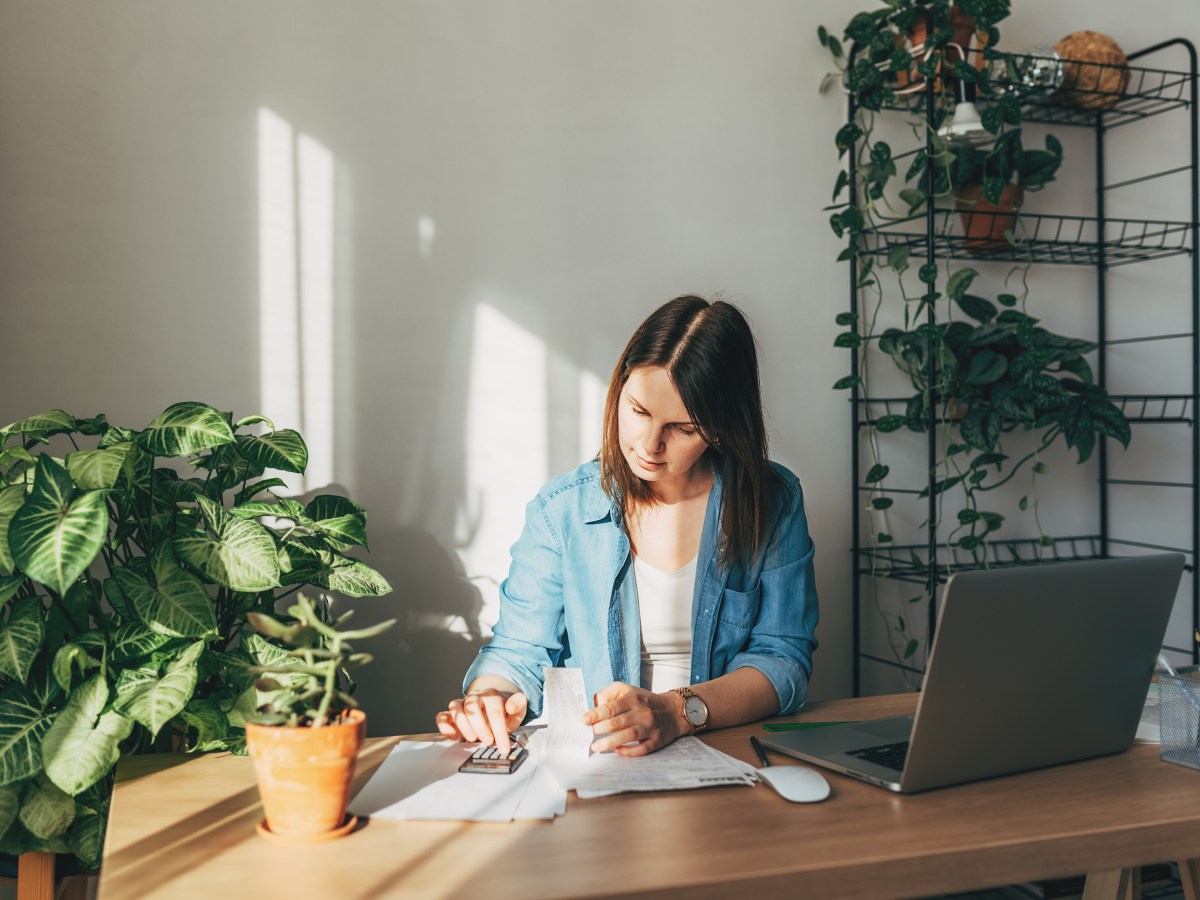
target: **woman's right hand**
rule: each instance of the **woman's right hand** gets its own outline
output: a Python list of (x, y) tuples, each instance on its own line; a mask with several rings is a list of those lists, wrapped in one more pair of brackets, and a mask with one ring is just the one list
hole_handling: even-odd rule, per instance
[(441, 734), (451, 739), (497, 746), (502, 754), (507, 755), (511, 748), (509, 734), (524, 720), (528, 707), (528, 699), (524, 693), (503, 691), (495, 688), (488, 688), (468, 693), (464, 698), (451, 701), (448, 709), (437, 714), (436, 719), (438, 729)]

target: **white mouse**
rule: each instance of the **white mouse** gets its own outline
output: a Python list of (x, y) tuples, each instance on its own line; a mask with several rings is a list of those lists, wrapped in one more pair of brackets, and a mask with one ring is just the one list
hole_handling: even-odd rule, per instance
[(817, 802), (826, 799), (830, 794), (830, 786), (824, 777), (812, 768), (795, 765), (761, 767), (756, 770), (761, 780), (770, 785), (781, 796), (790, 802)]

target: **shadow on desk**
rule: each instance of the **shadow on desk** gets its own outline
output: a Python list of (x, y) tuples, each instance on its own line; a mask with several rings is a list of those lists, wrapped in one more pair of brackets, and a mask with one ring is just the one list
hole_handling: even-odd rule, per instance
[[(113, 816), (137, 814), (149, 824), (158, 817), (163, 824), (145, 836), (104, 857), (104, 871), (133, 896), (150, 893), (156, 887), (188, 874), (199, 866), (245, 842), (262, 841), (255, 829), (263, 814), (257, 787), (238, 787), (253, 779), (252, 773), (232, 780), (225, 776), (231, 766), (253, 771), (252, 759), (219, 753), (202, 756), (170, 754), (130, 758), (119, 763), (118, 782), (124, 790), (114, 795)], [(207, 784), (207, 794), (217, 799), (181, 820), (175, 820), (170, 812), (178, 782), (172, 769), (184, 764)], [(360, 755), (353, 790), (358, 791), (390, 751), (394, 741), (372, 743)], [(137, 811), (123, 808), (122, 804), (132, 803), (129, 787), (137, 787)], [(144, 802), (153, 796), (153, 804)]]

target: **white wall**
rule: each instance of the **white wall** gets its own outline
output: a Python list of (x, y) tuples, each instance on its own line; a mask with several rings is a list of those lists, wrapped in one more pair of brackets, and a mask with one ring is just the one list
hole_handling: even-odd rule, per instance
[[(839, 29), (854, 7), (829, 0), (618, 2), (212, 2), (8, 3), (0, 5), (0, 288), (4, 317), (0, 419), (6, 422), (52, 406), (139, 426), (171, 402), (194, 398), (303, 429), (315, 452), (309, 487), (336, 480), (370, 510), (371, 560), (398, 588), (391, 597), (357, 604), (363, 617), (402, 616), (405, 627), (384, 647), (363, 692), (377, 733), (425, 728), (474, 653), (465, 622), (487, 621), (526, 500), (545, 478), (594, 453), (596, 402), (618, 350), (647, 311), (677, 293), (722, 291), (748, 311), (759, 337), (774, 456), (801, 475), (816, 539), (822, 615), (813, 697), (846, 695), (850, 686), (848, 415), (844, 396), (828, 389), (848, 363), (831, 345), (847, 281), (824, 212), (837, 162), (831, 138), (844, 112), (840, 98), (815, 92), (827, 59), (814, 37), (819, 22)], [(1004, 33), (1014, 47), (1046, 42), (1080, 26), (1108, 31), (1130, 50), (1176, 32), (1200, 39), (1200, 13), (1186, 0), (1146, 0), (1132, 17), (1126, 4), (1069, 2), (1021, 6)]]

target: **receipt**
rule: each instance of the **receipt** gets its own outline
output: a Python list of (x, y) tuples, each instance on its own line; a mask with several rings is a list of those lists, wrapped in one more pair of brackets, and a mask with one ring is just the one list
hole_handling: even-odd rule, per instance
[(577, 668), (557, 668), (545, 667), (544, 671), (544, 714), (548, 723), (537, 743), (537, 750), (544, 759), (571, 760), (585, 760), (590, 756), (593, 733), (591, 727), (582, 722), (581, 718), (588, 708), (582, 670)]

